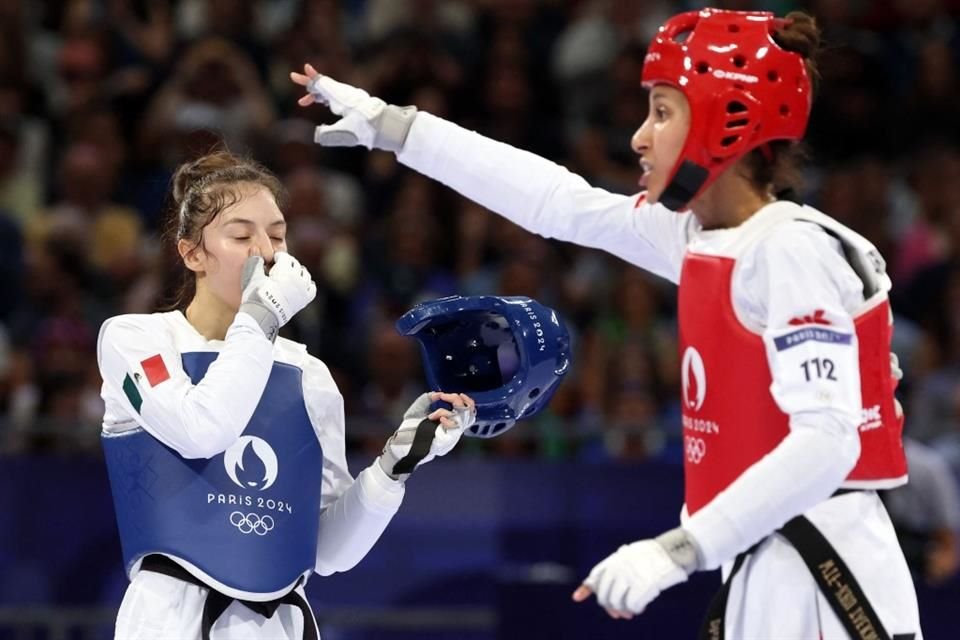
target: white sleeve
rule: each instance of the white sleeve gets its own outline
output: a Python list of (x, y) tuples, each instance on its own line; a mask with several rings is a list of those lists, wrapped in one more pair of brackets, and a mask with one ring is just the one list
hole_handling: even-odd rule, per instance
[(678, 281), (680, 267), (689, 236), (697, 224), (691, 213), (678, 214), (660, 206), (647, 204), (640, 195), (626, 196), (591, 187), (583, 178), (554, 163), (533, 154), (485, 137), (425, 112), (419, 112), (397, 157), (400, 162), (444, 184), (470, 199), (537, 234), (607, 251), (634, 265), (674, 282)]
[(745, 296), (756, 295), (754, 300), (765, 312), (764, 342), (773, 379), (771, 392), (780, 409), (789, 415), (790, 434), (771, 452), (758, 462), (683, 524), (700, 545), (706, 570), (715, 568), (830, 496), (840, 485), (860, 458), (859, 428), (861, 403), (858, 346), (851, 312), (858, 297), (862, 303), (862, 285), (839, 251), (837, 242), (813, 228), (809, 231), (774, 234), (759, 248), (751, 281), (743, 283)]
[[(152, 316), (117, 316), (106, 321), (101, 328), (98, 340), (98, 362), (106, 394), (117, 400), (133, 420), (161, 442), (175, 450), (184, 458), (209, 458), (226, 450), (240, 435), (253, 415), (268, 380), (273, 364), (273, 345), (253, 318), (239, 312), (227, 332), (223, 348), (200, 382), (194, 385), (182, 366), (181, 357), (166, 329), (154, 324)], [(149, 376), (144, 367), (144, 362), (152, 363)]]
[(316, 571), (320, 576), (348, 570), (362, 560), (377, 541), (398, 510), (404, 494), (404, 485), (388, 477), (375, 461), (360, 473), (354, 483), (330, 505), (321, 514), (316, 566)]
[(360, 473), (355, 482), (350, 475), (345, 456), (345, 423), (343, 400), (325, 365), (313, 358), (309, 358), (305, 369), (304, 388), (307, 411), (318, 435), (323, 453), (321, 511), (315, 569), (318, 574), (327, 575), (351, 569), (370, 551), (388, 525), (401, 504), (404, 493), (404, 485), (389, 478), (376, 462)]

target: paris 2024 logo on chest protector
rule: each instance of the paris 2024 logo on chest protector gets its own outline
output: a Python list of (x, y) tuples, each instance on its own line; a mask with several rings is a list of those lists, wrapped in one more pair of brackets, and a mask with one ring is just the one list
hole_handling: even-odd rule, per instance
[(682, 402), (686, 410), (682, 419), (685, 432), (684, 439), (685, 454), (687, 461), (693, 464), (699, 464), (707, 454), (707, 444), (705, 436), (719, 433), (719, 425), (713, 420), (693, 417), (691, 414), (698, 412), (703, 407), (707, 390), (707, 380), (704, 362), (698, 351), (692, 346), (688, 346), (684, 352), (681, 364)]
[[(207, 492), (207, 504), (243, 507), (250, 507), (264, 511), (293, 514), (293, 506), (290, 501), (277, 498), (265, 492), (274, 485), (278, 477), (279, 467), (277, 454), (268, 442), (261, 438), (249, 435), (240, 437), (223, 455), (223, 464), (229, 480), (243, 491), (234, 493), (214, 492)], [(276, 523), (272, 516), (252, 511), (236, 510), (229, 513), (229, 522), (244, 534), (253, 533), (262, 536), (272, 531)]]
[(707, 383), (704, 364), (699, 352), (691, 346), (685, 350), (681, 364), (683, 401), (690, 411), (698, 411), (702, 406), (705, 399)]
[(234, 483), (243, 489), (264, 491), (274, 484), (277, 478), (278, 470), (278, 460), (275, 452), (265, 440), (255, 436), (241, 436), (224, 454), (224, 464), (227, 474)]

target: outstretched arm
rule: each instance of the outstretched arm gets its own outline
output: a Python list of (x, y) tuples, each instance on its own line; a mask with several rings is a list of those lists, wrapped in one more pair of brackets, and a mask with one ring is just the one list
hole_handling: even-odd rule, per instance
[(342, 118), (334, 124), (317, 127), (314, 141), (326, 146), (362, 146), (395, 152), (400, 162), (450, 187), (470, 199), (537, 234), (603, 250), (674, 282), (678, 280), (680, 263), (689, 235), (696, 225), (691, 214), (677, 214), (662, 207), (647, 205), (642, 195), (626, 196), (591, 187), (583, 178), (546, 159), (485, 137), (413, 107), (399, 107), (387, 104), (359, 89), (319, 74), (308, 64), (302, 73), (291, 73), (291, 79), (308, 91), (298, 102), (303, 107), (319, 101)]

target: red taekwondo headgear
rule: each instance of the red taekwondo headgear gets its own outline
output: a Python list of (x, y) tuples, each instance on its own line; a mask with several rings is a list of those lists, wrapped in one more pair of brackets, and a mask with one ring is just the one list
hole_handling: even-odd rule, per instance
[(689, 133), (660, 202), (670, 209), (681, 210), (728, 167), (748, 152), (770, 141), (779, 139), (796, 140), (803, 137), (811, 109), (811, 84), (801, 54), (780, 49), (770, 35), (789, 21), (773, 17), (773, 13), (704, 9), (675, 15), (661, 27), (648, 49), (642, 72), (642, 85), (649, 90), (656, 84), (667, 84), (681, 91), (689, 102), (691, 118)]

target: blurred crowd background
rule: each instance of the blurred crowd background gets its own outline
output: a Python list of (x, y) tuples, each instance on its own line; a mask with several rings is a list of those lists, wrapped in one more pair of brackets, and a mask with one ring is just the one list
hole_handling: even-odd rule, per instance
[[(5, 0), (0, 3), (0, 450), (9, 456), (47, 455), (98, 456), (102, 407), (95, 343), (102, 320), (119, 313), (149, 313), (167, 305), (176, 274), (162, 239), (172, 172), (177, 165), (220, 144), (260, 161), (280, 176), (289, 194), (285, 205), (291, 250), (311, 271), (319, 286), (318, 298), (284, 330), (329, 365), (346, 399), (348, 444), (354, 453), (376, 453), (412, 399), (425, 388), (416, 343), (397, 335), (392, 322), (419, 300), (451, 294), (529, 295), (561, 311), (575, 335), (574, 369), (545, 414), (490, 442), (465, 441), (454, 455), (590, 462), (657, 460), (681, 464), (674, 287), (603, 253), (541, 239), (399, 165), (390, 153), (320, 148), (312, 143), (313, 126), (333, 119), (323, 106), (300, 108), (288, 73), (309, 62), (322, 72), (398, 104), (410, 104), (558, 162), (608, 190), (633, 194), (639, 173), (628, 138), (646, 116), (647, 102), (639, 80), (645, 45), (665, 18), (703, 3), (655, 0)], [(895, 346), (904, 374), (898, 392), (906, 413), (915, 493), (890, 496), (891, 509), (900, 511), (906, 540), (919, 531), (915, 568), (936, 582), (956, 571), (957, 480), (960, 465), (960, 0), (732, 0), (710, 3), (721, 8), (812, 11), (825, 31), (820, 86), (808, 135), (811, 159), (803, 199), (872, 239), (885, 256), (894, 284)]]

